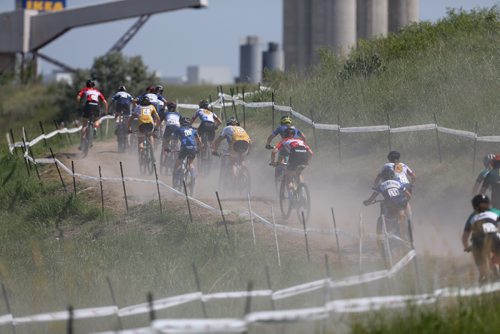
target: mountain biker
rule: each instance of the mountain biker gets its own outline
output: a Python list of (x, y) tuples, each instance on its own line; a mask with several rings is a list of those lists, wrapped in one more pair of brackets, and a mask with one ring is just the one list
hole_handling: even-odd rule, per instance
[(215, 131), (218, 126), (222, 124), (219, 118), (216, 114), (209, 110), (209, 102), (206, 100), (201, 100), (199, 103), (199, 108), (191, 119), (190, 124), (193, 124), (196, 119), (199, 118), (201, 123), (198, 128), (198, 132), (201, 138), (206, 132), (207, 138), (209, 143), (212, 143), (215, 137)]
[(492, 167), (492, 160), (494, 159), (495, 155), (496, 154), (491, 153), (485, 156), (484, 155), (483, 162), (484, 168), (478, 175), (475, 182), (474, 187), (473, 185), (472, 195), (476, 195), (480, 193), (481, 185), (488, 174), (491, 171)]
[(363, 201), (363, 205), (367, 206), (373, 203), (378, 194), (382, 194), (384, 198), (384, 208), (385, 210), (384, 215), (391, 217), (399, 217), (400, 227), (404, 225), (405, 221), (405, 213), (411, 194), (409, 190), (407, 190), (405, 185), (401, 182), (391, 166), (386, 166), (379, 175), (382, 182), (372, 189), (375, 191), (372, 194), (367, 200)]
[(270, 149), (274, 148), (270, 145), (272, 141), (276, 136), (280, 135), (282, 140), (285, 136), (285, 133), (284, 133), (286, 129), (291, 128), (295, 129), (295, 137), (300, 138), (305, 142), (306, 142), (306, 137), (301, 131), (297, 129), (293, 126), (293, 122), (290, 116), (282, 116), (280, 120), (280, 126), (279, 126), (271, 133), (267, 139), (266, 144), (266, 149)]
[(157, 98), (157, 111), (162, 122), (165, 118), (165, 108), (168, 102), (166, 98), (165, 99), (163, 95), (164, 89), (162, 85), (156, 85), (154, 89), (154, 93), (156, 94)]
[[(187, 158), (187, 168), (191, 171), (191, 175), (195, 178), (195, 170), (193, 164), (193, 162), (196, 156), (198, 146), (201, 148), (203, 145), (199, 136), (197, 130), (191, 127), (191, 119), (184, 117), (180, 121), (180, 127), (176, 129), (173, 135), (179, 139), (181, 146), (175, 165), (175, 173), (182, 172), (180, 167), (183, 159)], [(168, 148), (167, 151), (171, 151)]]
[(125, 117), (129, 117), (131, 112), (131, 106), (133, 98), (127, 91), (125, 86), (123, 85), (119, 87), (117, 92), (112, 96), (111, 100), (114, 106), (115, 114), (115, 118), (122, 115)]
[(176, 111), (177, 105), (173, 102), (167, 102), (167, 111), (165, 114), (164, 118), (166, 125), (163, 137), (163, 149), (165, 150), (170, 147), (170, 142), (172, 138), (173, 133), (181, 126), (180, 121), (182, 116)]
[(281, 160), (286, 154), (288, 157), (288, 162), (285, 174), (285, 181), (288, 185), (289, 189), (292, 185), (292, 180), (294, 176), (299, 178), (300, 183), (304, 182), (301, 170), (297, 167), (308, 165), (313, 155), (313, 153), (309, 146), (301, 139), (296, 137), (296, 129), (292, 128), (287, 128), (284, 132), (284, 137), (275, 147), (271, 153), (271, 160), (270, 165), (275, 166), (278, 164), (275, 162), (276, 154), (283, 150), (287, 152), (279, 157)]
[(130, 134), (132, 132), (131, 128), (133, 119), (138, 119), (138, 129), (139, 133), (138, 138), (138, 149), (140, 152), (143, 148), (143, 136), (147, 136), (151, 145), (154, 146), (154, 140), (153, 135), (155, 124), (158, 125), (160, 120), (155, 108), (147, 96), (143, 96), (139, 102), (139, 106), (135, 109), (128, 121), (128, 130)]
[[(479, 283), (486, 282), (489, 275), (486, 270), (486, 261), (490, 261), (491, 254), (485, 254), (483, 248), (486, 243), (486, 234), (490, 233), (491, 241), (490, 247), (493, 252), (492, 263), (498, 263), (498, 255), (500, 252), (500, 239), (497, 233), (496, 227), (500, 218), (500, 211), (491, 207), (489, 198), (486, 195), (480, 194), (473, 197), (472, 202), (474, 212), (469, 217), (466, 222), (462, 236), (462, 244), (465, 252), (472, 252), (473, 257), (479, 272)], [(469, 238), (472, 244), (469, 246)], [(488, 230), (492, 232), (484, 232)]]
[(237, 164), (242, 164), (245, 156), (249, 151), (251, 147), (251, 140), (248, 134), (243, 127), (241, 127), (239, 122), (236, 118), (232, 117), (227, 121), (225, 128), (222, 131), (220, 135), (214, 142), (212, 148), (212, 154), (218, 155), (218, 149), (221, 142), (226, 139), (229, 149), (229, 158), (232, 166), (233, 174), (236, 178), (236, 168)]
[(392, 168), (397, 178), (406, 188), (410, 192), (412, 191), (412, 187), (415, 182), (416, 178), (416, 174), (405, 164), (400, 161), (400, 153), (396, 151), (392, 151), (388, 154), (387, 158), (389, 162), (384, 164), (381, 171), (375, 179), (373, 187), (376, 188), (382, 180), (382, 172), (387, 168)]
[(500, 209), (500, 155), (496, 154), (491, 162), (492, 168), (485, 178), (482, 184), (481, 190), (481, 194), (485, 194), (487, 190), (491, 188), (491, 206), (497, 209)]
[[(95, 86), (95, 82), (90, 79), (86, 81), (86, 87), (80, 90), (76, 98), (77, 104), (80, 110), (81, 101), (83, 100), (82, 122), (81, 140), (82, 141), (87, 130), (87, 124), (89, 119), (93, 118), (94, 120), (100, 116), (100, 112), (99, 101), (103, 103), (105, 107), (105, 113), (109, 112), (108, 111), (108, 104), (104, 96)], [(79, 148), (81, 150), (81, 144)]]

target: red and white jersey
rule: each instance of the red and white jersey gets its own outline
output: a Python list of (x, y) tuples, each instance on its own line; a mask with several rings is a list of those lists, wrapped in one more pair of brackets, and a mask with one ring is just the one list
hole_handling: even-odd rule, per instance
[(283, 139), (277, 144), (275, 148), (278, 150), (285, 149), (287, 153), (289, 153), (293, 150), (299, 148), (304, 148), (312, 155), (313, 153), (309, 146), (301, 139), (299, 138), (287, 138)]
[(95, 104), (99, 103), (99, 99), (100, 99), (105, 102), (105, 99), (103, 95), (98, 89), (85, 87), (77, 95), (87, 103), (91, 103)]

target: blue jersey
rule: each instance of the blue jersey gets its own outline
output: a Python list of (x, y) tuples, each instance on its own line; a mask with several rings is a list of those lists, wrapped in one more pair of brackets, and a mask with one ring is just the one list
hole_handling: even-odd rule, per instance
[(375, 188), (376, 191), (382, 194), (385, 200), (390, 202), (395, 205), (400, 206), (406, 206), (408, 199), (405, 193), (406, 189), (404, 185), (400, 182), (396, 180), (388, 180), (383, 182)]
[(130, 94), (126, 92), (121, 91), (116, 93), (115, 93), (112, 98), (112, 101), (119, 105), (126, 106), (130, 106), (131, 103), (133, 99), (131, 95)]
[(196, 149), (197, 147), (197, 143), (196, 138), (198, 135), (196, 130), (189, 126), (182, 126), (175, 131), (174, 134), (179, 140), (181, 144), (181, 148)]
[(283, 138), (284, 138), (286, 129), (291, 128), (295, 130), (295, 138), (301, 137), (302, 134), (300, 130), (296, 129), (294, 126), (290, 127), (287, 125), (281, 125), (277, 127), (272, 133), (273, 136), (277, 136), (278, 134)]

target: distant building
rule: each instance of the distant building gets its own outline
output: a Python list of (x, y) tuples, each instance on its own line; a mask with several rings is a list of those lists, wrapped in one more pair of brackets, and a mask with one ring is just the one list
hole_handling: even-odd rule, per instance
[(269, 42), (268, 45), (268, 50), (264, 51), (262, 55), (263, 63), (263, 70), (280, 71), (284, 71), (284, 57), (283, 52), (279, 48), (279, 43)]
[(258, 36), (247, 36), (244, 44), (240, 45), (240, 71), (238, 81), (241, 82), (257, 84), (262, 81), (262, 55), (260, 51), (259, 40)]
[(161, 77), (161, 82), (165, 82), (168, 85), (185, 85), (187, 81), (187, 77), (185, 76), (173, 76), (171, 77)]
[(285, 55), (285, 66), (286, 70), (294, 69), (301, 73), (312, 65), (317, 64), (319, 60), (318, 49), (322, 47), (329, 47), (339, 55), (347, 55), (360, 38), (367, 39), (383, 36), (390, 32), (394, 32), (407, 25), (419, 20), (419, 0), (283, 0), (283, 47)]
[(230, 68), (226, 66), (200, 65), (187, 67), (187, 79), (186, 84), (191, 85), (202, 85), (207, 84), (216, 85), (229, 84), (234, 82), (233, 76), (232, 76)]
[(56, 82), (62, 82), (66, 83), (70, 85), (73, 83), (73, 74), (70, 72), (62, 71), (58, 70), (54, 70), (53, 72), (49, 74), (45, 74), (43, 77), (43, 81), (47, 83)]

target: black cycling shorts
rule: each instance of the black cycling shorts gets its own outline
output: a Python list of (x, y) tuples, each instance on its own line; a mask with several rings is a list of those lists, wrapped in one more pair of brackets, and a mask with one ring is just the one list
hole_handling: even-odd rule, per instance
[(247, 141), (241, 140), (237, 140), (239, 141), (234, 142), (233, 146), (233, 150), (238, 153), (243, 153), (247, 152), (249, 147), (249, 143)]
[(176, 130), (179, 129), (180, 126), (174, 125), (167, 125), (165, 128), (164, 132), (163, 137), (165, 140), (169, 139)]
[(99, 104), (95, 103), (86, 103), (84, 107), (83, 108), (83, 112), (82, 117), (85, 118), (89, 119), (91, 118), (96, 119), (99, 117), (100, 111)]
[(212, 142), (215, 138), (215, 124), (210, 122), (202, 122), (200, 126), (198, 128), (198, 133), (201, 138), (203, 138), (203, 136), (206, 132), (208, 140), (208, 141)]
[(139, 125), (138, 129), (141, 134), (149, 134), (153, 132), (154, 130), (154, 125), (151, 123), (144, 123), (140, 125)]
[(291, 171), (295, 171), (299, 165), (307, 165), (308, 163), (310, 153), (308, 152), (306, 148), (294, 148), (290, 153), (287, 166), (287, 169)]
[(178, 157), (181, 161), (182, 160), (187, 157), (189, 159), (194, 159), (196, 155), (196, 148), (189, 146), (191, 147), (182, 147), (179, 153)]
[(115, 112), (118, 113), (122, 114), (124, 116), (130, 116), (131, 112), (130, 105), (122, 104), (116, 104), (115, 107)]

